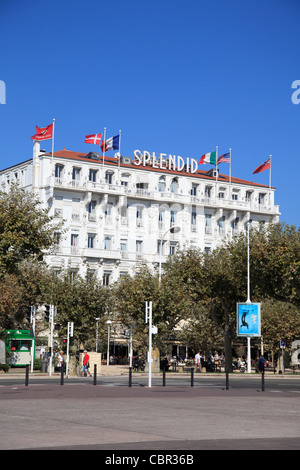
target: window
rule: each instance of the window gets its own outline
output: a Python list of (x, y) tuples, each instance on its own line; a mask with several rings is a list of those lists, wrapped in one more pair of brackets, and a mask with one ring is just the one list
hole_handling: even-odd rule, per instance
[(210, 186), (205, 186), (205, 197), (209, 198), (211, 197), (212, 187)]
[(143, 249), (143, 241), (141, 240), (136, 240), (136, 252), (139, 257), (142, 253)]
[(106, 250), (110, 250), (112, 245), (112, 237), (110, 236), (105, 236), (104, 241), (104, 249)]
[(171, 181), (170, 192), (171, 192), (175, 194), (177, 193), (178, 189), (178, 180), (177, 178), (173, 178), (172, 183)]
[(63, 170), (64, 166), (59, 164), (56, 164), (55, 167), (55, 174), (56, 182), (60, 182), (61, 184), (61, 180), (63, 175)]
[(211, 227), (211, 215), (209, 214), (205, 214), (205, 233), (210, 233), (212, 232)]
[(192, 211), (191, 216), (191, 225), (195, 226), (196, 224), (196, 211)]
[(72, 184), (73, 186), (77, 186), (79, 185), (80, 175), (80, 170), (81, 172), (80, 168), (78, 168), (74, 167), (72, 173)]
[(159, 229), (162, 229), (164, 225), (164, 211), (160, 209), (159, 208), (158, 219), (158, 225)]
[(172, 227), (175, 223), (176, 219), (176, 212), (172, 210), (170, 212), (170, 224)]
[(78, 251), (78, 247), (79, 235), (77, 234), (71, 234), (71, 250), (74, 254), (75, 253)]
[(97, 170), (91, 169), (89, 171), (89, 181), (94, 182), (96, 182)]
[(158, 187), (158, 191), (161, 192), (165, 192), (165, 177), (160, 177), (159, 180)]
[(231, 227), (233, 231), (233, 233), (237, 233), (238, 231), (239, 219), (238, 217), (234, 219), (231, 223)]
[(238, 200), (239, 198), (239, 191), (237, 190), (233, 190), (232, 195), (232, 200)]
[(96, 234), (88, 234), (88, 248), (92, 248), (91, 249), (95, 248), (96, 238)]
[(112, 210), (112, 205), (113, 207), (112, 203), (107, 203), (105, 206), (104, 212), (105, 216), (111, 216)]
[(172, 257), (173, 254), (174, 256), (176, 252), (177, 242), (170, 242), (170, 252), (169, 252)]
[(127, 216), (127, 208), (128, 210), (127, 204), (126, 206), (122, 206), (121, 209), (121, 224), (126, 225), (127, 225), (128, 221)]
[(192, 184), (192, 187), (190, 192), (191, 196), (195, 196), (197, 195), (197, 191), (198, 185), (196, 184)]
[(113, 178), (113, 172), (109, 171), (108, 170), (105, 174), (105, 180), (107, 184), (112, 184)]
[(104, 286), (108, 286), (110, 283), (111, 276), (111, 272), (109, 271), (104, 271), (103, 278), (103, 284)]
[(61, 245), (61, 233), (59, 232), (55, 232), (54, 235), (54, 244), (57, 248), (58, 247)]
[(93, 200), (89, 202), (88, 209), (88, 220), (91, 221), (95, 221), (96, 219), (96, 210), (97, 202), (94, 200)]
[(254, 192), (251, 191), (246, 191), (246, 195), (245, 198), (247, 202), (250, 202), (252, 197), (252, 193)]
[(31, 347), (31, 340), (11, 340), (10, 343), (10, 350), (15, 351), (30, 351)]
[(259, 203), (260, 204), (264, 204), (265, 194), (263, 193), (259, 193), (259, 199), (258, 197)]
[(127, 250), (127, 241), (125, 240), (121, 240), (120, 243), (120, 251), (122, 252), (126, 252)]
[(225, 232), (225, 216), (222, 216), (218, 221), (218, 230), (220, 234), (224, 234)]
[(136, 211), (136, 220), (137, 226), (142, 226), (143, 224), (142, 220), (143, 212), (143, 207), (141, 206), (137, 206)]
[(128, 173), (122, 173), (121, 178), (121, 185), (127, 187), (130, 180), (130, 174)]

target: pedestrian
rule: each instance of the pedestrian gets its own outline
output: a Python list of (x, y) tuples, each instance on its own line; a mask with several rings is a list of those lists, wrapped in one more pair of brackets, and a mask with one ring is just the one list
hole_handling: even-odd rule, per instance
[(199, 367), (200, 372), (201, 370), (201, 357), (200, 350), (195, 356), (195, 365), (197, 370)]
[(89, 363), (89, 356), (86, 350), (85, 349), (84, 354), (82, 370), (82, 377), (84, 376), (85, 372), (89, 374), (90, 377), (91, 375), (89, 371), (90, 364)]
[(265, 360), (263, 356), (260, 356), (259, 360), (258, 361), (258, 368), (260, 372), (264, 372), (265, 368)]
[(63, 357), (63, 351), (60, 351), (58, 357), (58, 362), (57, 367), (59, 368), (63, 367), (64, 360)]

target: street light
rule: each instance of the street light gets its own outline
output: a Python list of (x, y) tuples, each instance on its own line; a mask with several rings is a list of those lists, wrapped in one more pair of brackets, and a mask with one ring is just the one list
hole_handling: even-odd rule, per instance
[(177, 233), (181, 230), (179, 226), (172, 226), (165, 232), (161, 238), (160, 242), (159, 253), (159, 286), (161, 282), (161, 273), (162, 255), (162, 247), (164, 240), (165, 235), (169, 232), (173, 233)]
[(108, 338), (107, 353), (107, 365), (109, 365), (109, 354), (110, 338), (110, 326), (112, 323), (112, 321), (111, 320), (107, 320), (107, 322), (106, 322), (108, 326)]
[(95, 318), (96, 322), (96, 340), (95, 351), (97, 354), (98, 350), (98, 323), (100, 320), (100, 318)]

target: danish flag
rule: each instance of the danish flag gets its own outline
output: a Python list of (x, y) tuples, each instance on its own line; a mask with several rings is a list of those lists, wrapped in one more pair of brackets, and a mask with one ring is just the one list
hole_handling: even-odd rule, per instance
[(102, 139), (102, 134), (94, 134), (92, 135), (87, 135), (85, 138), (85, 143), (95, 144), (100, 145), (101, 137)]

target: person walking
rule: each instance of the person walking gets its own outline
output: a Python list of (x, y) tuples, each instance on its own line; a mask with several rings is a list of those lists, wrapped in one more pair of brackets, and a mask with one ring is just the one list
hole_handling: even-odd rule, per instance
[(85, 349), (84, 354), (82, 370), (82, 377), (84, 376), (85, 372), (91, 376), (90, 372), (89, 371), (90, 364), (89, 363), (89, 359), (90, 359), (88, 354), (86, 350)]
[(58, 356), (58, 362), (57, 367), (59, 368), (63, 367), (64, 362), (63, 355), (63, 351), (60, 351), (59, 355)]
[(265, 360), (263, 356), (261, 355), (258, 361), (258, 368), (260, 372), (264, 372), (265, 368)]
[(200, 350), (195, 356), (195, 365), (197, 371), (198, 367), (201, 373), (201, 359)]

